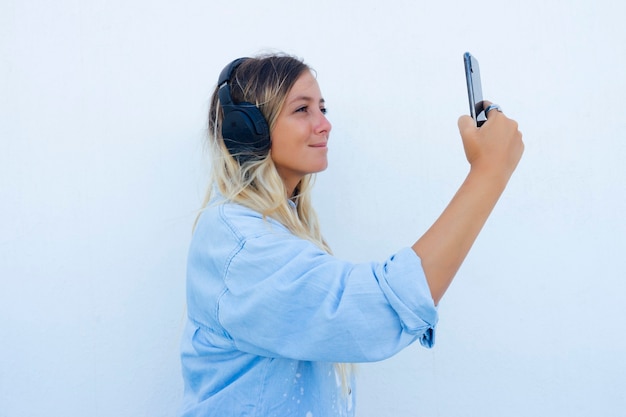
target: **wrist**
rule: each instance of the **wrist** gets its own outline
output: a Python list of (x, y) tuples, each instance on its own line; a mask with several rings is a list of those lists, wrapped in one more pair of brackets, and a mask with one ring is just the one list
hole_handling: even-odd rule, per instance
[(472, 164), (469, 171), (468, 176), (473, 181), (484, 184), (484, 185), (494, 187), (503, 190), (506, 186), (513, 172), (491, 164)]

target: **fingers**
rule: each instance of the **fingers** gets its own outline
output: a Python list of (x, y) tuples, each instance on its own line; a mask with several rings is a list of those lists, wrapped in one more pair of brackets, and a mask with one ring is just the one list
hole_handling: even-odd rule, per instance
[(490, 116), (489, 117), (490, 112), (494, 112), (493, 113), (497, 112), (502, 113), (502, 110), (500, 106), (496, 104), (491, 104), (484, 108), (485, 117), (486, 116), (488, 120)]
[[(515, 131), (518, 131), (518, 125), (516, 121), (507, 117), (502, 111), (500, 106), (489, 101), (485, 100), (484, 105), (485, 113), (489, 119), (480, 127), (476, 127), (476, 123), (473, 118), (467, 115), (461, 116), (458, 120), (458, 127), (462, 137), (468, 134), (477, 134), (482, 130), (489, 129), (490, 125), (496, 125), (500, 127), (500, 129), (505, 126)], [(495, 128), (495, 126), (490, 127)]]
[[(481, 167), (499, 172), (512, 172), (523, 151), (522, 136), (518, 129), (518, 123), (495, 108), (489, 111), (488, 120), (480, 127), (476, 127), (474, 119), (467, 115), (461, 116), (458, 120), (458, 126), (468, 162), (474, 167)], [(494, 106), (489, 102), (485, 102), (485, 106)]]

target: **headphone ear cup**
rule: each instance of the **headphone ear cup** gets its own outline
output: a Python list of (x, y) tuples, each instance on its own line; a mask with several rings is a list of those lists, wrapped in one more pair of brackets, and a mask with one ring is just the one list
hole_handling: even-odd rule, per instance
[(222, 135), (225, 144), (229, 152), (240, 163), (258, 157), (264, 157), (271, 147), (269, 126), (259, 108), (248, 102), (234, 103), (231, 95), (229, 83), (236, 68), (249, 58), (240, 58), (233, 61), (222, 70), (218, 82), (218, 96), (223, 110)]
[(251, 103), (244, 103), (225, 105), (223, 107), (224, 117), (222, 125), (222, 136), (226, 146), (231, 154), (241, 162), (248, 160), (256, 156), (264, 156), (270, 148), (270, 140), (269, 127), (264, 117), (259, 109)]

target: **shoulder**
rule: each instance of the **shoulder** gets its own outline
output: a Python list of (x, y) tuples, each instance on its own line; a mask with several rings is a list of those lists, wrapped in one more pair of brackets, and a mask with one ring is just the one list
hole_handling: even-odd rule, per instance
[(196, 233), (202, 234), (209, 233), (215, 239), (234, 239), (238, 241), (242, 241), (275, 234), (283, 235), (291, 235), (288, 229), (281, 223), (271, 218), (265, 217), (260, 213), (248, 207), (222, 199), (213, 201), (205, 208), (201, 214), (196, 227)]
[(218, 277), (233, 290), (240, 285), (248, 286), (254, 281), (262, 280), (279, 275), (299, 276), (306, 273), (311, 266), (311, 262), (318, 263), (328, 254), (309, 241), (295, 235), (279, 222), (247, 207), (230, 202), (220, 201), (215, 204), (210, 204), (202, 213), (193, 235), (188, 262), (192, 270), (204, 271), (209, 268), (212, 276)]

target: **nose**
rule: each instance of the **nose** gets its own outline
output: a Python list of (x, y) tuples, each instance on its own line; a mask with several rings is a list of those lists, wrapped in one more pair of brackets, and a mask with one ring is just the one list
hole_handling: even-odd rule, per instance
[(332, 126), (330, 122), (322, 111), (320, 111), (315, 130), (317, 134), (324, 134), (328, 135), (330, 132), (332, 128)]

